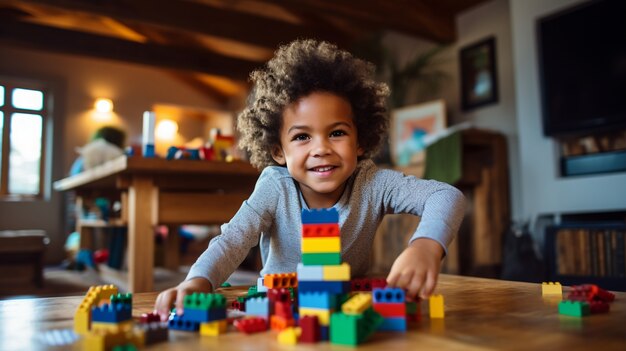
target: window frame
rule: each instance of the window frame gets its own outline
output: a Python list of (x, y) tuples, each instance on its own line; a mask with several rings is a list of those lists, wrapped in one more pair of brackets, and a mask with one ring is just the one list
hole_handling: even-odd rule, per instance
[[(0, 201), (30, 201), (43, 200), (45, 195), (46, 173), (46, 162), (48, 155), (48, 128), (51, 112), (52, 90), (49, 85), (43, 82), (4, 76), (0, 75), (0, 83), (4, 88), (4, 104), (0, 109), (3, 113), (3, 124), (1, 140), (2, 146), (0, 158)], [(39, 171), (39, 185), (37, 194), (13, 194), (9, 193), (9, 180), (8, 180), (10, 165), (9, 166), (11, 121), (14, 113), (36, 114), (42, 117), (41, 143)], [(38, 111), (13, 107), (11, 93), (15, 88), (20, 88), (41, 91), (43, 94), (43, 102), (42, 109)]]

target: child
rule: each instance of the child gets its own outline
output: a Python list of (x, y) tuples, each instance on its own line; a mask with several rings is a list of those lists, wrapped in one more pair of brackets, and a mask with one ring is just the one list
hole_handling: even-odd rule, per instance
[(252, 165), (263, 169), (253, 192), (229, 223), (222, 225), (221, 234), (214, 239), (192, 267), (185, 281), (159, 295), (154, 307), (165, 321), (174, 300), (178, 312), (182, 310), (183, 296), (192, 292), (208, 292), (222, 284), (244, 259), (249, 250), (259, 242), (264, 266), (260, 274), (294, 272), (300, 259), (301, 210), (335, 207), (338, 211), (341, 231), (342, 260), (350, 264), (353, 276), (365, 275), (370, 266), (369, 258), (375, 233), (384, 215), (390, 213), (410, 213), (421, 217), (421, 222), (408, 247), (395, 261), (387, 278), (388, 284), (406, 289), (409, 297), (428, 297), (435, 287), (442, 257), (460, 225), (464, 212), (464, 199), (460, 191), (445, 183), (422, 180), (391, 170), (379, 170), (369, 158), (375, 154), (383, 140), (389, 125), (385, 105), (388, 88), (372, 79), (373, 66), (330, 44), (311, 40), (299, 40), (280, 48), (264, 69), (253, 72), (251, 76), (254, 86), (253, 96), (248, 106), (238, 117), (238, 128), (241, 134), (240, 145), (249, 152)]

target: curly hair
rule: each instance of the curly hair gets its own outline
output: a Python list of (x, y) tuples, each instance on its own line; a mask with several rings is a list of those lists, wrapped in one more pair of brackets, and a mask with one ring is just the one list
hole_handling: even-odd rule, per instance
[(297, 40), (278, 49), (272, 59), (262, 68), (251, 73), (253, 89), (246, 108), (239, 114), (237, 128), (240, 133), (239, 146), (250, 153), (250, 163), (259, 169), (276, 164), (271, 155), (272, 146), (280, 145), (280, 131), (283, 111), (289, 105), (314, 92), (328, 92), (345, 98), (351, 104), (358, 137), (358, 144), (364, 151), (362, 158), (373, 157), (379, 149), (387, 132), (389, 118), (387, 114), (386, 101), (389, 91), (387, 85), (374, 80), (374, 65), (357, 58), (329, 43), (312, 40)]

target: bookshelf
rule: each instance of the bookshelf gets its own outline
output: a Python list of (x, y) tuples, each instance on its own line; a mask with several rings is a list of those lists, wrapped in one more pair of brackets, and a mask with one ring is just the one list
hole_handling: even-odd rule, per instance
[(596, 284), (605, 289), (613, 290), (626, 291), (626, 222), (594, 222), (592, 223), (574, 223), (550, 226), (546, 228), (545, 254), (549, 277), (550, 281), (557, 281), (564, 285), (591, 284)]

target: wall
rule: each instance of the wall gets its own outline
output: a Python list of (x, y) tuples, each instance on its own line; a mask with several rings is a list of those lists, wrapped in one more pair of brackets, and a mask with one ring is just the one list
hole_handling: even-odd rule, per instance
[[(51, 162), (52, 182), (65, 176), (76, 156), (75, 147), (84, 145), (96, 129), (104, 124), (113, 123), (124, 127), (128, 133), (128, 143), (141, 141), (142, 112), (159, 103), (188, 106), (204, 109), (210, 109), (218, 106), (211, 99), (198, 93), (179, 82), (164, 71), (150, 67), (89, 58), (77, 57), (0, 46), (0, 72), (12, 75), (53, 80), (56, 85), (61, 87), (61, 100), (55, 103), (54, 127), (55, 137), (59, 143), (55, 145)], [(47, 262), (59, 262), (63, 257), (62, 246), (68, 233), (64, 229), (64, 206), (63, 196), (50, 189), (52, 184), (46, 184), (51, 196), (47, 200), (28, 203), (0, 202), (0, 229), (15, 229), (38, 228), (47, 230), (51, 238)], [(99, 122), (91, 119), (90, 111), (96, 97), (107, 97), (112, 99), (115, 105), (115, 116), (111, 122)]]
[[(544, 16), (583, 2), (576, 0), (511, 0), (510, 6), (515, 80), (517, 127), (519, 136), (520, 154), (521, 184), (523, 196), (522, 203), (522, 212), (526, 218), (535, 219), (538, 215), (552, 214), (596, 212), (626, 209), (626, 173), (561, 178), (558, 174), (558, 158), (556, 141), (542, 135), (540, 90), (536, 48), (535, 21)], [(542, 240), (542, 233), (536, 232), (537, 239)]]

